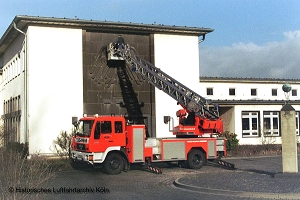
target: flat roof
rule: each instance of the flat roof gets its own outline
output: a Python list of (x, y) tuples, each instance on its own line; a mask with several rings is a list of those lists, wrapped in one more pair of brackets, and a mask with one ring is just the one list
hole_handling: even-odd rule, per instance
[(94, 31), (116, 33), (146, 34), (146, 35), (155, 33), (168, 34), (190, 35), (197, 36), (202, 36), (213, 31), (215, 29), (199, 27), (174, 26), (159, 24), (149, 24), (125, 22), (98, 21), (96, 20), (85, 20), (76, 18), (72, 19), (68, 18), (62, 18), (31, 16), (26, 16), (20, 15), (15, 17), (3, 35), (0, 40), (0, 57), (10, 45), (16, 38), (20, 33), (14, 27), (14, 23), (16, 24), (17, 28), (25, 32), (25, 30), (29, 25), (46, 26), (77, 28), (83, 29), (89, 31)]
[(200, 76), (199, 79), (200, 84), (201, 82), (220, 83), (262, 83), (279, 84), (283, 84), (287, 82), (291, 83), (292, 84), (300, 84), (300, 79), (289, 79), (271, 78), (246, 78), (240, 77), (242, 78), (234, 77), (214, 77)]
[(233, 99), (215, 99), (211, 100), (210, 98), (210, 101), (214, 101), (213, 102), (222, 106), (228, 105), (226, 106), (243, 105), (284, 105), (286, 101), (288, 104), (295, 105), (300, 105), (300, 101), (298, 100), (269, 100), (257, 99), (259, 100), (253, 99), (248, 99), (243, 100)]

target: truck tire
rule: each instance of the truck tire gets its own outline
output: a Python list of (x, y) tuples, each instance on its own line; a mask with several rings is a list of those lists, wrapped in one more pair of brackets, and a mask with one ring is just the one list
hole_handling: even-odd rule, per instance
[(104, 162), (104, 167), (105, 171), (109, 174), (119, 174), (124, 170), (124, 166), (125, 166), (123, 157), (120, 154), (116, 153), (111, 153), (109, 154), (108, 154)]
[(80, 169), (80, 167), (79, 163), (73, 160), (70, 161), (70, 162), (73, 169), (76, 170)]
[(187, 164), (189, 168), (194, 169), (199, 169), (206, 164), (206, 160), (205, 153), (204, 153), (200, 150), (198, 150), (194, 149), (196, 150), (191, 150), (188, 155), (188, 157)]

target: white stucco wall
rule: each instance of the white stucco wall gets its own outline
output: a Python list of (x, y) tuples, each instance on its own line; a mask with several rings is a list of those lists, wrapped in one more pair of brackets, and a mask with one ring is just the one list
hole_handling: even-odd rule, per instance
[(82, 59), (82, 29), (77, 29), (55, 28), (29, 26), (27, 34), (28, 34), (28, 93), (29, 111), (28, 115), (29, 123), (29, 153), (52, 153), (49, 148), (53, 148), (52, 143), (62, 130), (71, 131), (71, 117), (76, 115), (81, 116), (83, 109)]
[[(238, 102), (243, 102), (243, 100), (253, 100), (257, 99), (258, 103), (261, 100), (285, 100), (285, 96), (282, 87), (283, 83), (278, 80), (278, 83), (266, 83), (260, 82), (254, 83), (242, 83), (230, 82), (226, 83), (222, 82), (206, 82), (200, 80), (200, 86), (198, 92), (205, 97), (209, 99), (216, 100), (235, 100)], [(236, 133), (239, 140), (239, 144), (281, 144), (281, 136), (267, 137), (269, 136), (263, 137), (263, 123), (264, 125), (263, 113), (266, 111), (280, 111), (283, 105), (275, 105), (270, 103), (270, 105), (262, 105), (258, 104), (248, 105), (240, 105), (236, 104), (238, 105), (234, 105), (234, 133)], [(251, 137), (243, 137), (242, 132), (242, 111), (247, 112), (253, 111), (259, 113), (259, 122), (260, 136), (258, 137), (255, 136)], [(299, 100), (300, 84), (296, 83), (290, 85), (293, 87), (291, 88), (297, 90), (297, 96), (292, 96), (290, 93), (289, 100)], [(213, 95), (206, 95), (206, 88), (213, 88)], [(233, 96), (229, 95), (229, 88), (236, 88), (235, 95)], [(251, 89), (257, 88), (257, 96), (251, 96)], [(300, 111), (300, 105), (292, 105), (294, 109), (298, 112)], [(277, 88), (277, 96), (272, 96), (272, 89), (274, 89)], [(279, 123), (280, 125), (280, 118)]]
[[(199, 86), (199, 56), (198, 41), (198, 37), (194, 36), (165, 35), (164, 35), (156, 34), (154, 36), (154, 50), (155, 66), (159, 68), (166, 73), (180, 82), (184, 85), (195, 91)], [(174, 136), (169, 131), (169, 126), (163, 123), (163, 116), (170, 116), (174, 118), (175, 125), (178, 124), (176, 116), (176, 111), (182, 108), (178, 106), (176, 101), (160, 90), (155, 88), (156, 108), (156, 135), (158, 138)]]
[[(200, 79), (200, 86), (198, 92), (205, 97), (211, 99), (219, 99), (226, 100), (224, 99), (233, 100), (241, 100), (239, 99), (246, 100), (253, 99), (274, 100), (285, 100), (285, 94), (282, 90), (283, 83), (265, 83), (261, 82), (255, 83), (248, 83), (226, 82), (228, 83), (220, 82), (202, 82)], [(293, 89), (297, 90), (297, 96), (292, 96), (290, 93), (289, 98), (291, 100), (300, 100), (300, 84), (291, 84), (292, 88)], [(206, 88), (213, 88), (213, 96), (206, 96)], [(229, 95), (229, 88), (235, 88), (235, 95)], [(251, 89), (257, 89), (257, 96), (251, 96)], [(272, 89), (277, 89), (277, 96), (272, 96)]]

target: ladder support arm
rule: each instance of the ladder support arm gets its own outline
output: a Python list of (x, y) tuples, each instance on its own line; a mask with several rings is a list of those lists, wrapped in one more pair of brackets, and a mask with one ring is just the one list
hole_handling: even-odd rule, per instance
[[(196, 115), (210, 118), (211, 119), (217, 119), (220, 117), (216, 113), (210, 110), (208, 101), (203, 97), (198, 94), (170, 76), (149, 62), (137, 56), (136, 53), (131, 53), (136, 51), (131, 47), (127, 44), (117, 45), (114, 43), (110, 43), (108, 46), (108, 51), (109, 59), (113, 59), (124, 60), (131, 66), (131, 70), (135, 71), (141, 74), (149, 83), (153, 85), (157, 88), (163, 91), (177, 101), (181, 105), (189, 111), (187, 112), (195, 112)], [(118, 48), (115, 47), (118, 46)]]

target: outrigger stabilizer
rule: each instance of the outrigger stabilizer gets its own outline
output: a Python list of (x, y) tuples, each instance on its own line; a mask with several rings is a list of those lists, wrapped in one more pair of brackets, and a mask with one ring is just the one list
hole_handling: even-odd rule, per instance
[(208, 161), (206, 162), (212, 165), (221, 167), (232, 170), (236, 169), (235, 166), (235, 164), (230, 163), (226, 161), (220, 159), (216, 159), (218, 160)]
[(144, 164), (143, 166), (143, 170), (150, 171), (148, 172), (153, 172), (157, 174), (162, 174), (162, 170), (160, 168), (153, 166), (149, 160), (148, 158), (147, 160)]
[(157, 174), (162, 174), (162, 170), (161, 169), (154, 166), (149, 163), (146, 163), (145, 166), (145, 170), (156, 173)]

